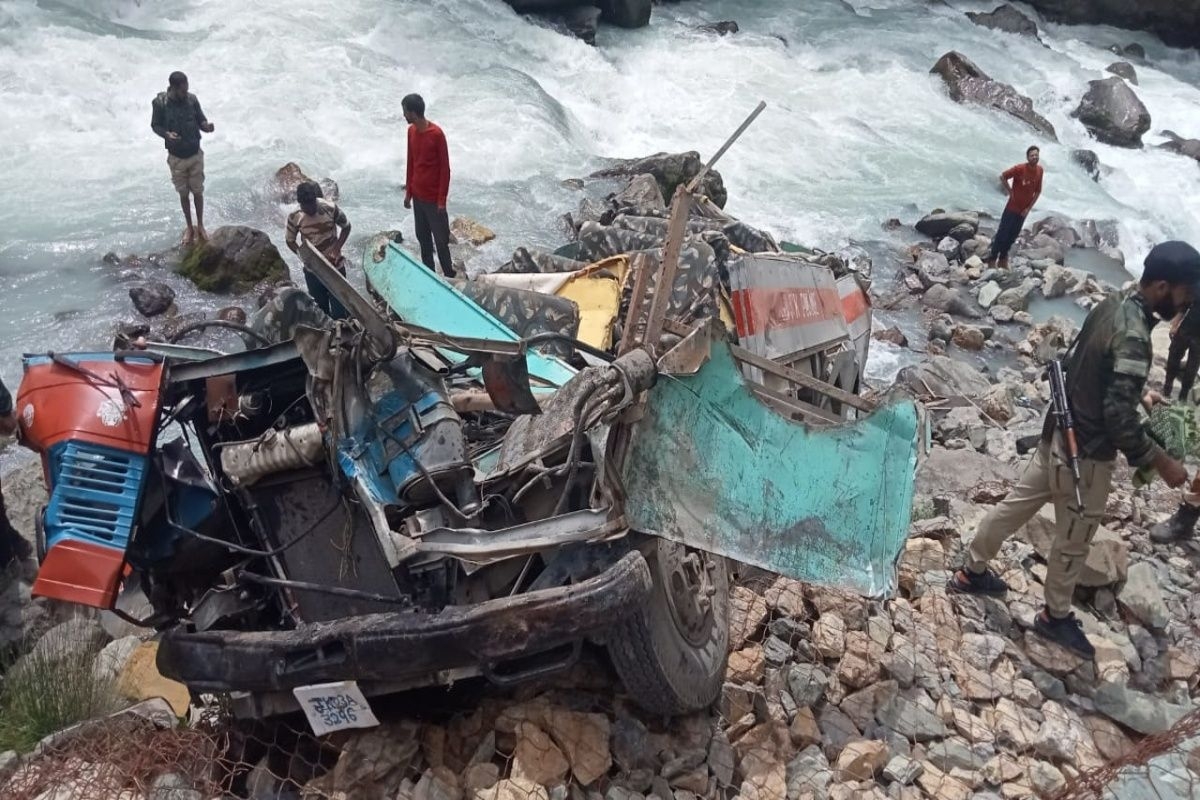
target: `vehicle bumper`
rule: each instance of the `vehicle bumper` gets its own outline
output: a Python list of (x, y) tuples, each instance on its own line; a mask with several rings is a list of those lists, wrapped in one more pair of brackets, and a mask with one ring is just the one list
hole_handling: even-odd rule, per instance
[(300, 686), (344, 680), (398, 681), (443, 670), (479, 665), (487, 669), (507, 660), (558, 648), (602, 631), (636, 610), (648, 597), (652, 579), (642, 554), (633, 550), (598, 576), (574, 585), (533, 592), (462, 607), (449, 607), (438, 613), (401, 612), (366, 615), (304, 626), (295, 630), (253, 632), (211, 631), (190, 633), (176, 630), (165, 633), (158, 650), (157, 665), (163, 675), (183, 682), (195, 691), (285, 691)]

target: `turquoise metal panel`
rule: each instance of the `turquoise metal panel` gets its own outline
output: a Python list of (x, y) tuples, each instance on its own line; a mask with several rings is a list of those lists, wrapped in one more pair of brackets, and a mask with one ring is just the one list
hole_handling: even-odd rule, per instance
[[(372, 287), (402, 320), (431, 330), (450, 335), (515, 342), (520, 338), (513, 331), (476, 303), (467, 297), (394, 243), (387, 243), (382, 261), (376, 262), (370, 252), (363, 258), (363, 269)], [(563, 385), (577, 373), (574, 369), (560, 360), (540, 353), (531, 349), (526, 356), (530, 375), (557, 387)], [(459, 363), (467, 357), (454, 351), (439, 349), (441, 353), (453, 363)]]
[(714, 340), (708, 361), (693, 375), (662, 376), (648, 394), (645, 416), (636, 423), (622, 474), (627, 495), (626, 513), (631, 527), (811, 583), (844, 588), (868, 596), (883, 596), (895, 589), (895, 568), (909, 531), (920, 431), (918, 406), (910, 399), (895, 396), (865, 418), (832, 428), (815, 429), (780, 416), (751, 394), (725, 341)]

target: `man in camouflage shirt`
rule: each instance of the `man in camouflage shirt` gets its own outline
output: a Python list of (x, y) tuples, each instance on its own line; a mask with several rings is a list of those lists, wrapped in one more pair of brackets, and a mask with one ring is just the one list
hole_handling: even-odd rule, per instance
[[(29, 543), (13, 528), (8, 519), (2, 493), (0, 491), (0, 571), (16, 560), (23, 560), (29, 557), (31, 550)], [(17, 421), (13, 411), (13, 404), (11, 395), (1, 380), (0, 383), (0, 436), (8, 436), (16, 431)]]
[(1090, 312), (1064, 363), (1067, 396), (1073, 410), (1080, 461), (1082, 509), (1074, 501), (1073, 478), (1053, 415), (1047, 415), (1041, 443), (1016, 487), (980, 524), (966, 554), (963, 567), (952, 576), (947, 586), (951, 591), (1002, 596), (1008, 585), (987, 566), (1008, 539), (1048, 502), (1054, 502), (1056, 527), (1044, 584), (1045, 608), (1034, 618), (1034, 632), (1089, 658), (1095, 653), (1071, 610), (1072, 596), (1093, 537), (1104, 515), (1116, 454), (1122, 452), (1132, 467), (1151, 465), (1171, 488), (1179, 487), (1188, 480), (1185, 468), (1153, 442), (1138, 414), (1138, 406), (1162, 401), (1155, 393), (1143, 394), (1152, 359), (1150, 331), (1158, 318), (1170, 320), (1192, 302), (1200, 276), (1200, 253), (1180, 241), (1158, 244), (1148, 256), (1138, 287), (1111, 295)]

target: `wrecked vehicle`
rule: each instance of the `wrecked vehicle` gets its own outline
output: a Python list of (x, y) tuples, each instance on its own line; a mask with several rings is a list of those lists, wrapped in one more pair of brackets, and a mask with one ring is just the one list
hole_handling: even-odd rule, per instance
[[(685, 325), (669, 319), (665, 297), (634, 296), (617, 355), (570, 339), (588, 365), (578, 369), (533, 347), (563, 335), (522, 337), (391, 244), (381, 260), (363, 263), (392, 315), (383, 314), (310, 248), (302, 255), (353, 316), (338, 323), (306, 316), (276, 342), (234, 355), (151, 343), (143, 350), (28, 356), (16, 406), (25, 444), (42, 454), (50, 495), (38, 532), (40, 569), (33, 593), (123, 613), (118, 594), (140, 587), (154, 613), (135, 622), (161, 629), (158, 669), (198, 693), (231, 693), (238, 714), (259, 716), (295, 710), (307, 687), (348, 684), (367, 697), (479, 675), (501, 686), (569, 668), (589, 641), (603, 645), (630, 695), (649, 711), (671, 715), (711, 705), (724, 682), (730, 616), (728, 559), (874, 596), (890, 592), (908, 528), (916, 460), (924, 438), (920, 409), (899, 393), (875, 403), (730, 343), (724, 324), (710, 316)], [(846, 422), (787, 392), (750, 382), (747, 367), (854, 409), (860, 418)], [(417, 323), (400, 308), (420, 280), (440, 295)]]

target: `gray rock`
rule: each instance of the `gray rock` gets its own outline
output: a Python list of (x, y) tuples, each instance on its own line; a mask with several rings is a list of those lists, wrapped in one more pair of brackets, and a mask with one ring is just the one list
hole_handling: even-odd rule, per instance
[(950, 264), (945, 254), (936, 251), (922, 250), (917, 257), (914, 266), (923, 284), (927, 287), (940, 283), (944, 283), (948, 280), (950, 273)]
[(160, 282), (151, 282), (144, 285), (130, 289), (129, 294), (134, 306), (138, 312), (147, 317), (154, 317), (162, 314), (169, 310), (175, 299), (175, 291), (169, 286)]
[(977, 212), (964, 211), (960, 212), (947, 212), (938, 210), (929, 214), (916, 223), (915, 227), (917, 231), (933, 239), (940, 239), (948, 235), (959, 226), (967, 226), (973, 230), (977, 230), (979, 225), (979, 216)]
[(818, 746), (812, 745), (804, 750), (788, 763), (786, 770), (788, 800), (797, 800), (803, 796), (823, 799), (828, 797), (829, 786), (833, 777), (829, 762)]
[(1036, 287), (1032, 281), (1026, 280), (1019, 285), (1002, 291), (995, 300), (995, 304), (1006, 306), (1016, 311), (1027, 311), (1032, 293)]
[(51, 628), (40, 638), (31, 651), (30, 656), (34, 661), (52, 661), (68, 654), (84, 651), (98, 652), (109, 639), (97, 620), (93, 618), (77, 617), (63, 622)]
[(949, 234), (938, 242), (937, 251), (947, 257), (955, 257), (959, 251), (959, 241)]
[(614, 761), (624, 772), (630, 772), (641, 767), (650, 765), (653, 759), (648, 752), (648, 730), (640, 721), (630, 716), (620, 715), (612, 725), (610, 736), (610, 750)]
[(1200, 139), (1192, 139), (1184, 138), (1169, 130), (1163, 130), (1162, 135), (1168, 138), (1167, 142), (1159, 145), (1160, 148), (1182, 155), (1186, 156), (1200, 163)]
[(929, 495), (944, 493), (960, 496), (982, 483), (1016, 480), (1017, 471), (1010, 465), (971, 450), (950, 450), (935, 447), (918, 467), (916, 490), (918, 494)]
[(1106, 71), (1122, 78), (1134, 85), (1138, 85), (1138, 80), (1135, 68), (1132, 64), (1124, 61), (1119, 61), (1107, 66)]
[(184, 775), (176, 773), (166, 773), (154, 778), (147, 800), (204, 800), (204, 794), (197, 790), (193, 782)]
[(1075, 277), (1070, 270), (1056, 264), (1047, 267), (1043, 274), (1042, 294), (1048, 299), (1062, 297), (1075, 283)]
[(1013, 6), (1007, 3), (990, 12), (968, 12), (967, 15), (975, 24), (1005, 32), (1038, 38), (1038, 29), (1036, 23)]
[(101, 681), (115, 681), (133, 653), (141, 643), (141, 639), (137, 636), (130, 635), (110, 642), (97, 654), (94, 666), (94, 673)]
[(979, 754), (973, 751), (969, 743), (960, 737), (954, 736), (941, 741), (929, 744), (926, 749), (926, 759), (940, 770), (947, 772), (954, 768), (959, 768), (965, 770), (974, 770), (981, 769), (986, 759)]
[[(704, 165), (697, 151), (688, 151), (681, 153), (659, 153), (642, 158), (618, 160), (611, 166), (593, 173), (590, 177), (621, 177), (648, 174), (653, 176), (658, 183), (663, 197), (669, 202), (678, 186), (688, 182), (697, 175)], [(702, 182), (701, 191), (720, 207), (724, 207), (728, 195), (718, 171), (710, 170)]]
[(1032, 101), (1008, 85), (992, 79), (965, 56), (955, 51), (951, 51), (942, 56), (930, 71), (942, 78), (948, 86), (950, 96), (955, 102), (979, 105), (1001, 111), (1019, 119), (1034, 129), (1057, 141), (1056, 133), (1051, 123), (1034, 110)]
[(977, 301), (980, 306), (986, 309), (992, 306), (1003, 291), (1000, 286), (996, 281), (992, 280), (985, 283), (980, 287)]
[(697, 26), (696, 30), (707, 33), (711, 33), (722, 36), (738, 33), (740, 31), (740, 27), (736, 21), (729, 20)]
[(8, 751), (0, 752), (0, 785), (6, 784), (9, 778), (19, 767), (21, 763), (21, 756), (15, 751), (10, 750)]
[(1093, 136), (1102, 142), (1121, 147), (1138, 148), (1142, 147), (1142, 136), (1151, 128), (1150, 114), (1137, 96), (1125, 81), (1117, 77), (1107, 79), (1090, 81), (1088, 90), (1072, 115), (1080, 120)]
[(728, 787), (732, 785), (734, 773), (735, 759), (733, 750), (726, 733), (723, 729), (718, 729), (714, 733), (709, 745), (708, 756), (708, 767), (721, 787)]
[(943, 356), (935, 356), (929, 360), (904, 369), (898, 375), (896, 382), (910, 386), (914, 390), (921, 393), (930, 392), (939, 397), (950, 397), (961, 396), (975, 398), (981, 397), (989, 391), (992, 385), (984, 375), (968, 363)]
[(649, 174), (641, 174), (633, 177), (625, 188), (613, 196), (612, 201), (618, 208), (631, 207), (642, 209), (652, 209), (665, 210), (666, 204), (661, 189), (655, 177)]
[[(948, 236), (957, 242), (961, 244), (973, 239), (977, 230), (977, 225), (973, 225), (968, 223), (961, 223), (950, 230)], [(966, 258), (975, 253), (965, 254)]]
[(826, 705), (818, 712), (817, 721), (824, 743), (826, 756), (834, 757), (851, 741), (861, 738), (862, 733), (848, 716), (835, 706)]
[(1097, 155), (1094, 151), (1087, 149), (1073, 149), (1070, 153), (1071, 161), (1083, 168), (1088, 175), (1091, 176), (1094, 181), (1098, 181), (1100, 177), (1100, 163)]
[(1140, 733), (1149, 735), (1164, 732), (1192, 710), (1188, 706), (1174, 705), (1154, 696), (1133, 690), (1123, 683), (1105, 682), (1097, 690), (1093, 699), (1097, 710), (1114, 721)]
[[(1157, 34), (1165, 43), (1177, 47), (1193, 47), (1200, 38), (1200, 23), (1195, 14), (1196, 8), (1193, 3), (1179, 0), (1143, 0), (1127, 3), (1104, 0), (1032, 0), (1029, 4), (1048, 20), (1061, 23), (1107, 25), (1130, 30), (1142, 30)], [(1135, 43), (1123, 48), (1113, 44), (1113, 49), (1117, 54), (1145, 59), (1145, 53), (1141, 45)]]
[(884, 768), (883, 773), (884, 778), (895, 783), (905, 786), (912, 784), (924, 771), (924, 765), (919, 761), (903, 755), (896, 755), (891, 758)]
[(1169, 612), (1164, 599), (1154, 567), (1149, 562), (1138, 562), (1129, 567), (1125, 585), (1119, 596), (1122, 603), (1142, 622), (1151, 628), (1160, 629), (1165, 627), (1170, 618)]
[(914, 742), (924, 742), (945, 737), (947, 733), (946, 726), (936, 714), (904, 695), (898, 695), (889, 703), (881, 708), (876, 715), (877, 722)]
[(602, 11), (603, 22), (625, 28), (641, 28), (649, 24), (652, 12), (652, 0), (599, 0), (598, 4)]
[(828, 674), (819, 666), (812, 664), (802, 663), (791, 666), (788, 671), (787, 679), (788, 691), (799, 707), (811, 707), (816, 705), (824, 696), (830, 680)]
[(774, 636), (770, 636), (764, 644), (763, 649), (764, 657), (767, 663), (776, 666), (781, 666), (791, 659), (793, 652), (791, 647), (785, 642)]
[(965, 299), (958, 290), (936, 282), (923, 295), (922, 300), (927, 307), (961, 316), (974, 317), (979, 316), (979, 312), (975, 310), (971, 303)]

